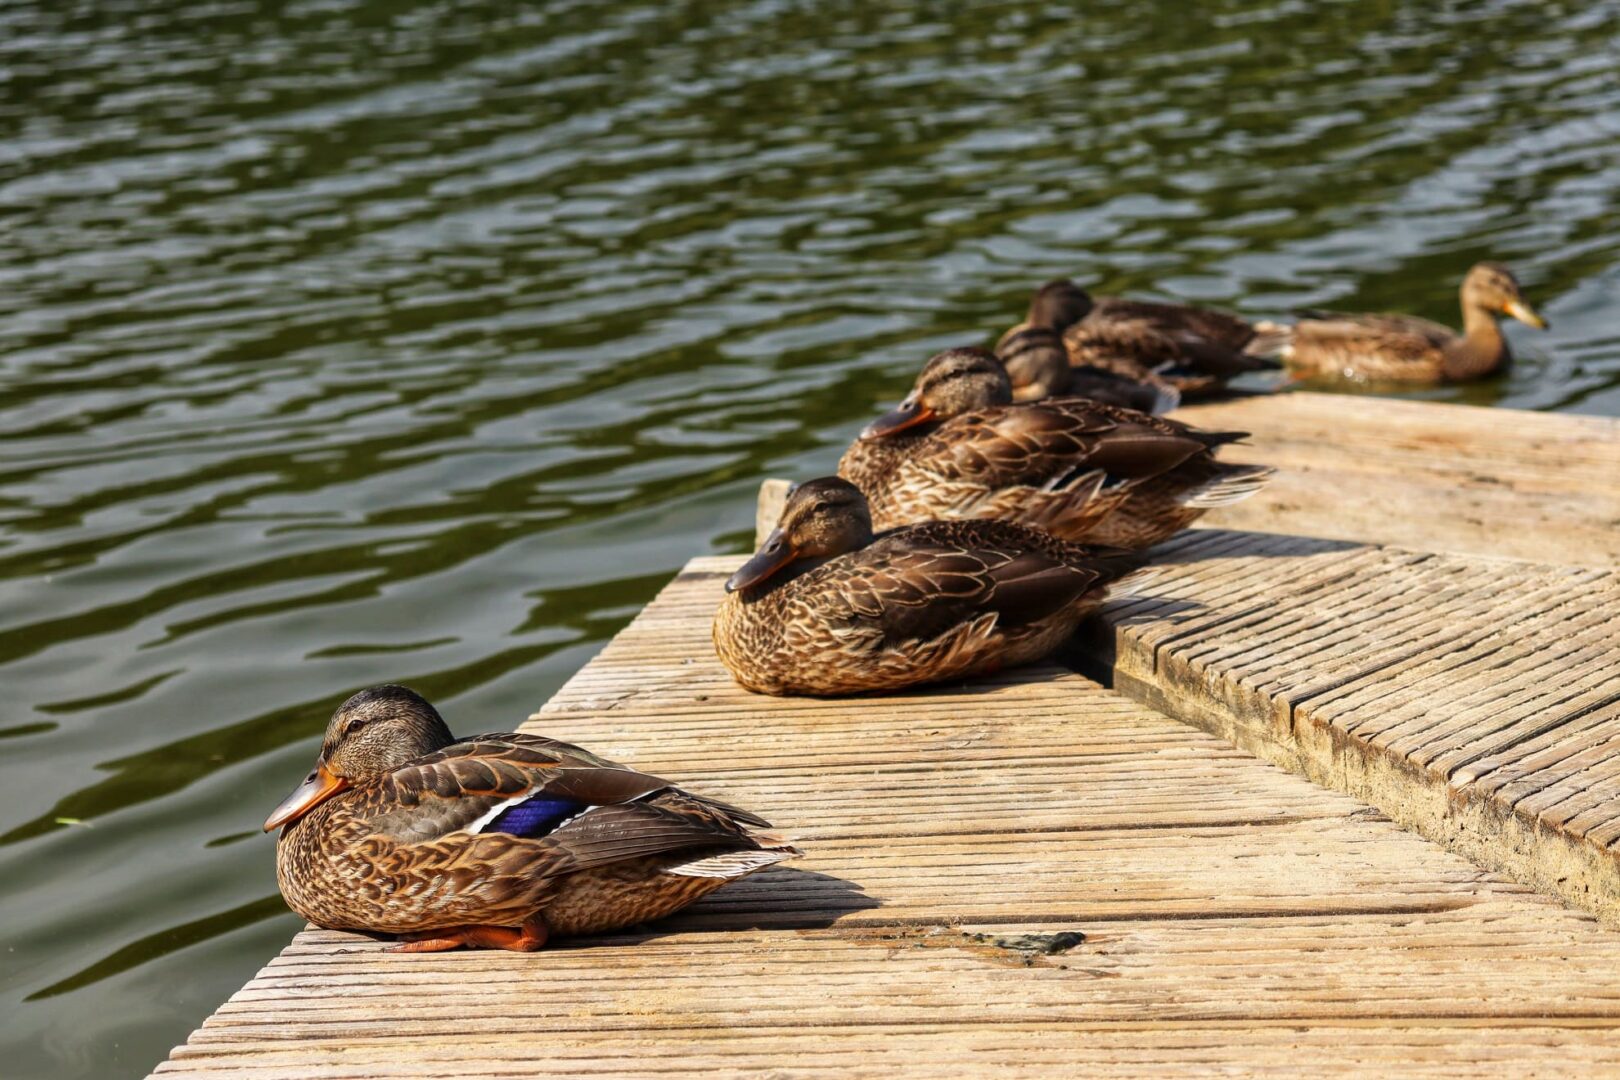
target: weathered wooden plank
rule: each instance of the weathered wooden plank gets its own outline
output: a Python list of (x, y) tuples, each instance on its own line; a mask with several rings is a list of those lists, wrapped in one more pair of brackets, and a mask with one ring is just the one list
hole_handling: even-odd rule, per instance
[(1620, 573), (1328, 543), (1309, 544), (1259, 533), (1227, 535), (1205, 530), (1173, 540), (1162, 552), (1168, 561), (1134, 598), (1112, 603), (1104, 612), (1117, 689), (1338, 790), (1349, 792), (1479, 863), (1581, 904), (1612, 922), (1620, 922), (1620, 854), (1611, 847), (1620, 833), (1620, 647)]
[[(1205, 515), (1202, 526), (1396, 545), (1423, 551), (1469, 553), (1590, 567), (1620, 567), (1620, 421), (1608, 418), (1556, 415), (1301, 391), (1188, 407), (1174, 416), (1205, 428), (1251, 431), (1247, 444), (1222, 448), (1222, 459), (1276, 465), (1279, 473), (1261, 495)], [(775, 523), (788, 482), (773, 480), (764, 485), (755, 515), (759, 537)]]
[(1620, 567), (1620, 420), (1305, 392), (1188, 407), (1175, 416), (1203, 427), (1251, 431), (1249, 444), (1222, 449), (1223, 460), (1276, 464), (1280, 471), (1264, 494), (1207, 515), (1204, 523), (1221, 528), (1286, 533), (1404, 546), (1416, 550), (1494, 555), (1579, 566)]
[(520, 1027), (463, 1041), (398, 1033), (381, 1039), (360, 1037), (256, 1046), (242, 1055), (171, 1060), (164, 1074), (261, 1078), (469, 1077), (551, 1075), (784, 1077), (833, 1076), (1321, 1076), (1565, 1076), (1606, 1075), (1620, 1065), (1620, 1035), (1609, 1020), (1490, 1019), (1199, 1022), (1172, 1029), (1135, 1022), (996, 1023), (956, 1015), (930, 1023), (802, 1024), (572, 1033), (561, 1042)]
[[(1360, 801), (1313, 785), (1055, 666), (977, 683), (853, 701), (758, 698), (727, 680), (708, 642), (708, 620), (734, 559), (699, 559), (537, 715), (533, 725), (758, 809), (803, 841), (806, 858), (726, 889), (676, 919), (645, 930), (523, 955), (480, 953), (384, 955), (378, 942), (307, 930), (173, 1054), (158, 1072), (216, 1077), (819, 1075), (1298, 1075), (1478, 1075), (1620, 1068), (1620, 937), (1577, 912), (1401, 830)], [(1020, 935), (1071, 931), (1085, 939), (1052, 956), (1018, 949)], [(1244, 544), (1212, 532), (1210, 547)]]

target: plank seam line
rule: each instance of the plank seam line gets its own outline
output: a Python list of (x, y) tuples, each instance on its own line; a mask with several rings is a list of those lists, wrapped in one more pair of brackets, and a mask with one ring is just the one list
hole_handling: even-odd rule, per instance
[[(1175, 1025), (1200, 1023), (1246, 1025), (1263, 1022), (1294, 1027), (1302, 1022), (1338, 1026), (1348, 1024), (1451, 1022), (1477, 1022), (1481, 1025), (1507, 1021), (1534, 1027), (1544, 1023), (1613, 1023), (1620, 1014), (1620, 1006), (1613, 1013), (1582, 1010), (1562, 1012), (1555, 1009), (1506, 1011), (1499, 1013), (1460, 1010), (1452, 1011), (1371, 1013), (1353, 1017), (1316, 1017), (1306, 1013), (1258, 1018), (1235, 1012), (1204, 1016), (1174, 1016)], [(794, 1023), (777, 1020), (757, 1026), (730, 1018), (706, 1023), (685, 1022), (663, 1026), (650, 1023), (628, 1028), (586, 1028), (602, 1034), (694, 1030), (739, 1030), (762, 1031), (828, 1028), (913, 1027), (940, 1028), (979, 1025), (989, 1028), (1036, 1025), (1107, 1024), (1087, 1019), (1084, 1014), (1053, 1010), (1033, 1020), (1026, 1014), (998, 1018), (982, 1016), (969, 1021), (944, 1023), (935, 1018), (869, 1020), (842, 1016), (834, 1021), (810, 1019)], [(513, 1034), (535, 1035), (534, 1027), (479, 1029), (476, 1036), (495, 1037)], [(300, 1018), (298, 1026), (355, 1025), (354, 1018)], [(197, 1030), (215, 1035), (260, 1026), (262, 1022), (237, 1024), (223, 1023)], [(1163, 1026), (1164, 1021), (1140, 1021), (1144, 1027)], [(395, 1037), (383, 1035), (376, 1040), (386, 1043)], [(222, 1053), (231, 1043), (219, 1043)], [(373, 1023), (391, 1022), (380, 1018)], [(1059, 965), (1045, 965), (1064, 970)]]
[(950, 830), (926, 829), (921, 832), (887, 831), (822, 833), (809, 828), (794, 831), (793, 838), (809, 843), (829, 841), (863, 841), (940, 836), (963, 837), (983, 836), (988, 837), (1054, 835), (1172, 830), (1199, 830), (1283, 826), (1325, 821), (1349, 820), (1349, 814), (1329, 813), (1309, 816), (1282, 814), (1267, 818), (1236, 818), (1206, 821), (1185, 819), (1163, 822), (1124, 822), (1116, 824), (1093, 824), (1009, 826), (999, 828)]
[[(903, 1022), (891, 1019), (861, 1022), (862, 1027), (930, 1028), (951, 1031), (982, 1026), (988, 1030), (1016, 1026), (1045, 1029), (1058, 1022), (1071, 1029), (1085, 1031), (1162, 1031), (1168, 1024), (1242, 1030), (1257, 1027), (1369, 1028), (1392, 1023), (1428, 1027), (1487, 1028), (1497, 1026), (1519, 1028), (1608, 1026), (1614, 1024), (1614, 1015), (1594, 1012), (1572, 1012), (1553, 1015), (1523, 1012), (1497, 1014), (1392, 1012), (1373, 1016), (1342, 1017), (1299, 1015), (1231, 1018), (1225, 1017), (1176, 1017), (1171, 1020), (1111, 1020), (1091, 1018), (1069, 1018), (1050, 1020), (970, 1018)], [(178, 1046), (193, 1062), (206, 1057), (248, 1057), (263, 1054), (278, 1055), (288, 1053), (288, 1046), (206, 1041)], [(838, 1020), (789, 1025), (766, 1022), (747, 1027), (750, 1032), (765, 1033), (819, 1028), (835, 1031), (854, 1022)], [(668, 1032), (686, 1030), (725, 1031), (727, 1027), (709, 1025), (685, 1029), (678, 1027), (604, 1030), (600, 1033), (608, 1038), (638, 1030)], [(352, 1044), (383, 1047), (399, 1042), (401, 1035), (356, 1035)], [(439, 1035), (404, 1036), (413, 1041), (442, 1039)], [(492, 1031), (491, 1036), (511, 1035), (513, 1031)], [(524, 1029), (518, 1033), (534, 1034), (533, 1029)]]

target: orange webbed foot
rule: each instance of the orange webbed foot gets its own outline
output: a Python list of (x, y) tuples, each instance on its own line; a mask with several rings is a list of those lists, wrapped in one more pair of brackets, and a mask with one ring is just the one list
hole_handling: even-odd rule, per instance
[(416, 934), (403, 935), (400, 943), (388, 948), (389, 952), (409, 953), (446, 951), (460, 947), (499, 949), (520, 952), (533, 952), (543, 948), (549, 937), (549, 929), (540, 917), (534, 916), (517, 927), (482, 925), (439, 929)]

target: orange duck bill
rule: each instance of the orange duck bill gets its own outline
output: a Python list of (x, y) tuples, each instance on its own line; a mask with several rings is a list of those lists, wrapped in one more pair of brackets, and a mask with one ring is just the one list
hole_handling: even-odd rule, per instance
[(788, 539), (781, 528), (775, 528), (768, 536), (758, 551), (728, 579), (725, 586), (726, 592), (734, 592), (760, 583), (767, 580), (798, 557), (798, 550)]
[(897, 408), (869, 423), (860, 433), (860, 439), (867, 440), (890, 436), (928, 422), (935, 418), (935, 410), (908, 396)]
[(1549, 328), (1549, 323), (1527, 303), (1521, 300), (1508, 302), (1503, 309), (1503, 313), (1518, 321), (1536, 329), (1544, 330)]
[(267, 832), (296, 821), (328, 799), (349, 787), (350, 781), (329, 772), (324, 765), (320, 765), (306, 780), (274, 809), (263, 825), (263, 829)]

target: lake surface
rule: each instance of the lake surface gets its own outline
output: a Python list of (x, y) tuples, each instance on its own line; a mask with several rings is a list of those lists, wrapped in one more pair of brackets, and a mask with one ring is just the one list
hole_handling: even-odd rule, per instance
[(1477, 258), (1509, 261), (1554, 330), (1509, 329), (1520, 361), (1507, 378), (1425, 397), (1620, 415), (1620, 5), (1586, 0), (1412, 4), (1294, 0), (1091, 4), (1083, 17), (1035, 3), (896, 8), (871, 3), (430, 3), (12, 0), (0, 11), (0, 571), (0, 1056), (6, 1076), (139, 1076), (282, 945), (299, 925), (278, 900), (263, 816), (309, 768), (330, 709), (354, 688), (397, 679), (424, 691), (463, 732), (513, 726), (540, 704), (691, 555), (744, 549), (760, 477), (826, 473), (852, 434), (938, 347), (980, 341), (1016, 319), (1032, 286), (1064, 273), (1104, 291), (1193, 299), (1263, 316), (1309, 305), (1402, 309), (1456, 324), (1456, 285)]

